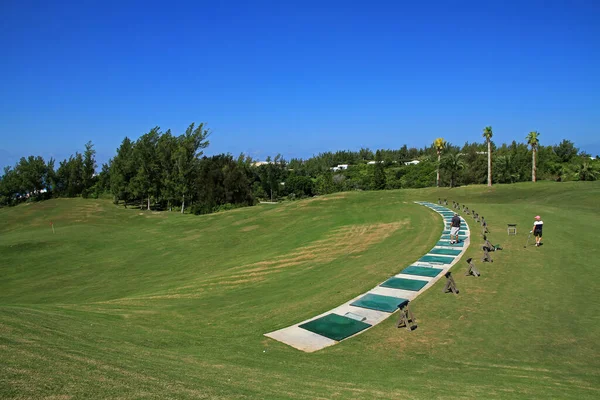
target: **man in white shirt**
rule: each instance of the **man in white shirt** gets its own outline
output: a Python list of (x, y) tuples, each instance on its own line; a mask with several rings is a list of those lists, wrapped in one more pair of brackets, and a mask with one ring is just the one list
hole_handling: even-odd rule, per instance
[(531, 232), (529, 233), (533, 233), (534, 236), (536, 241), (536, 247), (539, 247), (541, 244), (542, 235), (543, 221), (542, 221), (540, 216), (539, 215), (535, 217), (535, 219), (534, 224)]

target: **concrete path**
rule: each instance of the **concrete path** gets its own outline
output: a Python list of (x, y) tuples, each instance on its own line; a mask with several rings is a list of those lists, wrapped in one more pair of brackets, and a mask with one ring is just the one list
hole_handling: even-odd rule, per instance
[[(439, 280), (443, 278), (445, 273), (460, 260), (470, 243), (470, 230), (465, 220), (461, 218), (462, 222), (466, 225), (466, 229), (462, 229), (465, 236), (463, 247), (441, 246), (435, 245), (433, 249), (453, 249), (460, 250), (459, 254), (453, 257), (451, 263), (443, 264), (417, 261), (407, 265), (421, 266), (442, 269), (441, 273), (434, 277), (419, 276), (399, 273), (394, 277), (418, 280), (429, 282), (420, 291), (412, 291), (383, 287), (379, 285), (372, 289), (327, 312), (285, 328), (268, 333), (264, 335), (306, 352), (313, 352), (338, 343), (337, 341), (299, 327), (298, 326), (332, 313), (344, 316), (351, 312), (353, 317), (360, 316), (368, 325), (374, 326), (391, 316), (392, 313), (364, 308), (350, 305), (355, 301), (369, 293), (403, 298), (411, 301)], [(444, 217), (444, 230), (449, 229), (449, 217), (452, 210), (446, 207), (427, 202), (414, 202), (434, 210)], [(429, 252), (425, 255), (439, 256)], [(368, 328), (356, 334), (365, 332)], [(350, 339), (353, 335), (343, 340)]]

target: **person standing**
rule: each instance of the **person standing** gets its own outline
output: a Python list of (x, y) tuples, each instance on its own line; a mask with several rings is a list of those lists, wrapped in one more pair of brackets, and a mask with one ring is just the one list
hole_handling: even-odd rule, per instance
[(450, 242), (450, 244), (458, 243), (459, 239), (459, 233), (461, 222), (461, 220), (457, 213), (454, 213), (454, 215), (451, 221)]
[(538, 214), (535, 218), (534, 224), (531, 233), (534, 235), (536, 242), (535, 246), (538, 247), (541, 245), (542, 234), (543, 222)]

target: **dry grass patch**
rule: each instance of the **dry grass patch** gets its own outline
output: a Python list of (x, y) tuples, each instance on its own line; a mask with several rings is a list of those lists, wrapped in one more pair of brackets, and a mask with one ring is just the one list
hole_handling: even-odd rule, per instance
[[(406, 229), (411, 222), (407, 219), (401, 221), (386, 223), (344, 226), (334, 230), (324, 238), (298, 248), (286, 254), (265, 260), (232, 268), (219, 277), (202, 278), (163, 294), (142, 297), (148, 299), (198, 298), (202, 296), (201, 290), (214, 287), (233, 288), (242, 285), (254, 284), (266, 280), (269, 275), (277, 273), (287, 268), (301, 266), (305, 269), (310, 269), (330, 262), (342, 256), (358, 257), (372, 246), (382, 242), (401, 228)], [(240, 229), (249, 231), (259, 227), (255, 225)]]
[(254, 222), (259, 218), (256, 217), (252, 217), (250, 218), (242, 219), (234, 222), (230, 225), (237, 226), (249, 223)]
[(363, 225), (355, 225), (345, 226), (337, 229), (323, 239), (297, 249), (289, 253), (267, 260), (238, 267), (233, 269), (244, 275), (260, 273), (264, 276), (278, 271), (284, 268), (310, 263), (311, 265), (328, 263), (341, 256), (351, 255), (355, 256), (365, 251), (370, 247), (386, 239), (399, 229), (409, 224), (408, 220), (398, 222)]

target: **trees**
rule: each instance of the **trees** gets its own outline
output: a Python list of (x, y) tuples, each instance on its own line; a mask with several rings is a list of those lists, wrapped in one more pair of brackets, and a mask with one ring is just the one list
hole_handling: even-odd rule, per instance
[(85, 145), (85, 150), (83, 156), (82, 175), (82, 179), (83, 191), (82, 193), (83, 197), (87, 197), (91, 191), (94, 185), (95, 181), (95, 170), (97, 166), (95, 158), (96, 151), (92, 148), (94, 147), (91, 141), (88, 141)]
[(566, 163), (570, 162), (577, 155), (579, 150), (575, 147), (573, 142), (565, 139), (561, 141), (559, 145), (553, 146), (553, 150), (561, 162)]
[(532, 152), (532, 182), (536, 182), (536, 155), (539, 143), (539, 139), (538, 138), (540, 134), (540, 133), (536, 131), (532, 131), (526, 136), (527, 144), (531, 146)]
[(450, 178), (450, 189), (455, 185), (456, 179), (460, 173), (465, 167), (465, 164), (462, 157), (459, 153), (450, 153), (445, 155), (441, 161), (441, 167), (449, 174)]
[(441, 155), (442, 153), (445, 149), (447, 144), (445, 140), (442, 138), (438, 138), (434, 140), (434, 145), (437, 155), (437, 160), (438, 164), (437, 169), (436, 186), (439, 187), (440, 185), (440, 172), (439, 174), (440, 169)]
[(252, 205), (254, 200), (247, 177), (239, 163), (235, 161), (231, 155), (222, 154), (215, 156), (202, 158), (199, 162), (197, 172), (197, 200), (191, 209), (194, 214), (207, 214), (218, 210), (223, 206), (230, 207)]
[[(492, 126), (483, 128), (484, 142), (465, 143), (461, 148), (438, 138), (430, 145), (422, 148), (379, 149), (374, 153), (367, 148), (322, 153), (305, 160), (292, 158), (288, 164), (281, 154), (259, 165), (243, 153), (235, 160), (227, 153), (207, 159), (201, 155), (208, 144), (209, 131), (203, 125), (191, 124), (181, 136), (173, 136), (169, 130), (163, 134), (157, 126), (134, 142), (126, 137), (117, 150), (117, 154), (95, 175), (96, 165), (94, 145), (88, 142), (83, 153), (77, 153), (60, 162), (56, 171), (53, 158), (46, 163), (41, 157), (24, 157), (12, 168), (6, 168), (0, 179), (0, 205), (13, 205), (31, 198), (38, 200), (54, 196), (97, 196), (105, 191), (113, 192), (115, 203), (136, 201), (144, 208), (150, 209), (152, 204), (165, 210), (180, 205), (182, 214), (187, 206), (193, 205), (193, 211), (202, 213), (254, 203), (254, 198), (274, 199), (286, 195), (292, 198), (350, 190), (376, 190), (400, 188), (416, 188), (445, 185), (452, 187), (463, 184), (508, 183), (528, 180), (530, 161), (532, 179), (577, 180), (600, 180), (598, 162), (588, 161), (584, 152), (577, 154), (578, 150), (570, 140), (564, 140), (553, 146), (539, 145), (539, 132), (530, 132), (526, 142), (503, 144), (497, 148), (492, 142)], [(339, 164), (349, 164), (331, 172)], [(492, 155), (496, 157), (492, 168)]]
[(181, 213), (184, 213), (186, 196), (190, 194), (194, 183), (196, 170), (198, 166), (199, 158), (203, 153), (201, 150), (207, 147), (210, 143), (207, 139), (211, 132), (204, 127), (204, 123), (200, 123), (196, 128), (195, 123), (191, 123), (184, 134), (178, 137), (178, 147), (175, 154), (176, 182), (176, 190), (182, 200)]
[(378, 150), (376, 153), (372, 184), (374, 190), (381, 190), (385, 189), (386, 183), (386, 177), (385, 172), (384, 165), (381, 152)]
[(174, 162), (178, 147), (178, 139), (172, 135), (170, 129), (158, 138), (157, 149), (157, 160), (159, 171), (159, 176), (162, 201), (166, 201), (166, 205), (167, 209), (172, 210), (172, 204), (175, 200), (177, 196), (176, 188), (177, 174), (176, 166)]
[(1, 178), (0, 183), (0, 205), (6, 206), (10, 206), (16, 203), (20, 190), (20, 179), (17, 171), (9, 166), (4, 168), (4, 172)]
[(483, 132), (483, 136), (486, 140), (487, 144), (487, 148), (488, 168), (488, 187), (492, 187), (492, 166), (491, 143), (491, 139), (493, 135), (492, 126), (488, 126), (484, 128)]
[(159, 127), (155, 127), (146, 134), (142, 135), (136, 142), (134, 146), (133, 153), (134, 161), (137, 167), (136, 174), (132, 182), (132, 190), (136, 196), (147, 199), (147, 210), (150, 210), (150, 196), (157, 193), (160, 182), (160, 176), (158, 168), (157, 146), (158, 140), (161, 134)]
[(513, 183), (517, 181), (519, 176), (518, 173), (515, 173), (515, 169), (513, 163), (513, 157), (511, 154), (507, 154), (498, 157), (497, 160), (497, 169), (496, 167), (498, 181), (501, 183)]
[(42, 157), (38, 156), (36, 157), (30, 156), (26, 158), (22, 156), (16, 168), (17, 172), (20, 176), (20, 188), (23, 195), (27, 195), (29, 197), (37, 197), (46, 186), (45, 178), (47, 174), (47, 167)]
[(131, 199), (132, 195), (130, 188), (130, 182), (135, 174), (135, 166), (133, 158), (133, 142), (127, 137), (125, 137), (117, 151), (117, 154), (112, 161), (110, 168), (110, 189), (114, 197), (115, 204), (122, 200), (124, 201), (124, 206), (127, 207), (127, 202)]
[(593, 181), (597, 180), (599, 173), (595, 170), (590, 162), (586, 160), (584, 160), (578, 167), (577, 175), (578, 175), (580, 181)]
[(286, 179), (285, 184), (285, 189), (287, 194), (299, 198), (313, 195), (313, 189), (314, 185), (312, 179), (307, 176), (292, 174)]

